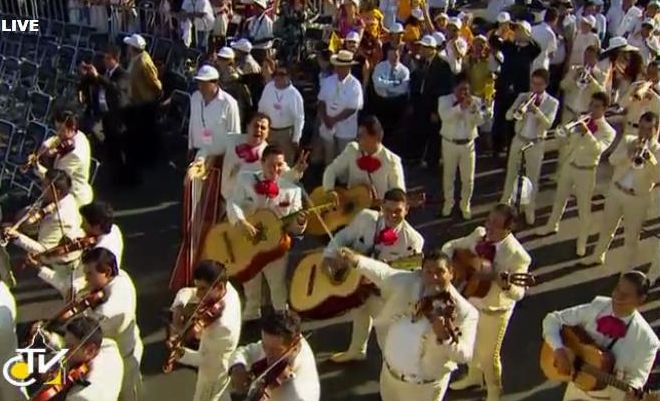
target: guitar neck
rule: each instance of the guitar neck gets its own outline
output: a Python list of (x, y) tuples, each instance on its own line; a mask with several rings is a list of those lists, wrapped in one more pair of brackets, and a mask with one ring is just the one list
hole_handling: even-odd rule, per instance
[(635, 389), (633, 388), (627, 383), (617, 378), (611, 374), (606, 373), (591, 365), (585, 364), (580, 368), (585, 372), (595, 377), (598, 381), (608, 385), (609, 386), (614, 387), (624, 392), (628, 392)]
[(283, 222), (286, 222), (297, 216), (302, 213), (317, 212), (323, 211), (323, 210), (333, 206), (335, 205), (332, 203), (325, 203), (327, 204), (323, 204), (310, 207), (302, 209), (284, 216), (279, 219)]

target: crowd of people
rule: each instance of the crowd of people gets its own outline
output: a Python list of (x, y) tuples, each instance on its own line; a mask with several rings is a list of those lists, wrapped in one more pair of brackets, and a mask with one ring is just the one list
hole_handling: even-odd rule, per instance
[[(317, 17), (325, 17), (324, 39), (302, 60), (308, 9), (302, 1), (268, 3), (264, 0), (237, 5), (226, 1), (186, 0), (170, 16), (183, 44), (200, 48), (206, 55), (194, 74), (196, 89), (190, 98), (186, 179), (184, 187), (184, 243), (171, 280), (174, 293), (163, 370), (168, 373), (178, 364), (197, 368), (194, 401), (229, 401), (231, 393), (247, 394), (250, 400), (320, 401), (322, 393), (314, 352), (301, 330), (301, 318), (318, 320), (349, 313), (353, 321), (349, 348), (329, 358), (336, 364), (365, 360), (372, 327), (381, 352), (380, 395), (384, 401), (440, 401), (447, 392), (485, 386), (487, 401), (500, 401), (503, 391), (500, 353), (514, 309), (534, 280), (530, 256), (515, 234), (516, 223), (534, 226), (542, 163), (553, 143), (558, 147), (555, 200), (549, 222), (533, 229), (538, 236), (555, 235), (570, 194), (577, 198), (576, 264), (603, 265), (615, 233), (623, 217), (625, 265), (612, 293), (566, 310), (549, 311), (542, 325), (549, 360), (543, 372), (569, 382), (563, 400), (640, 400), (660, 346), (657, 335), (639, 311), (660, 272), (660, 241), (656, 245), (649, 275), (640, 271), (639, 241), (643, 223), (657, 211), (660, 174), (659, 3), (616, 2), (556, 0), (541, 12), (539, 23), (525, 5), (492, 0), (480, 21), (446, 1), (323, 2)], [(26, 264), (60, 293), (68, 306), (54, 319), (34, 325), (30, 332), (50, 345), (68, 348), (64, 364), (84, 380), (67, 380), (57, 391), (67, 401), (135, 401), (145, 397), (140, 373), (143, 345), (136, 316), (138, 292), (122, 261), (124, 241), (110, 205), (95, 198), (89, 179), (91, 150), (87, 132), (81, 132), (81, 114), (59, 109), (53, 117), (57, 131), (27, 163), (43, 180), (43, 195), (14, 221), (2, 226), (2, 239), (24, 252)], [(134, 32), (123, 39), (129, 64), (122, 67), (122, 48), (108, 45), (101, 65), (79, 65), (85, 117), (102, 123), (103, 149), (117, 184), (139, 185), (141, 168), (159, 140), (158, 115), (169, 98), (160, 61), (151, 59), (144, 36)], [(442, 216), (451, 216), (457, 201), (462, 219), (471, 220), (477, 151), (507, 162), (501, 198), (484, 223), (467, 236), (431, 245), (406, 219), (413, 201), (405, 183), (409, 167), (426, 166), (433, 175), (441, 168)], [(16, 310), (11, 272), (0, 273), (0, 356), (8, 360), (17, 353)], [(613, 166), (596, 248), (587, 256), (587, 242), (592, 224), (591, 208), (600, 164)], [(573, 333), (580, 332), (613, 358), (609, 371), (583, 362)], [(291, 259), (292, 237), (327, 236), (328, 244), (310, 254), (311, 266)], [(31, 394), (0, 380), (0, 400), (30, 400), (54, 388), (46, 379)], [(322, 186), (309, 193), (300, 182), (311, 163), (323, 166)], [(238, 345), (246, 323), (260, 320), (261, 341)], [(263, 282), (267, 283), (273, 312), (262, 311)], [(467, 364), (467, 374), (449, 383), (459, 364)], [(313, 83), (313, 96), (295, 85), (302, 79)], [(586, 373), (596, 375), (605, 385), (578, 379)], [(112, 29), (107, 16), (99, 19), (99, 30)], [(456, 175), (461, 189), (455, 198)]]

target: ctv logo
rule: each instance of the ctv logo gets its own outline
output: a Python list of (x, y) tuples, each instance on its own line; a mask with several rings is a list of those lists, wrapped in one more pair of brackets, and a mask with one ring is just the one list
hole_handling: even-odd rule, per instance
[(0, 22), (0, 31), (5, 32), (39, 32), (39, 20), (27, 20), (29, 19), (21, 20), (12, 20), (2, 19)]
[[(46, 356), (49, 351), (45, 349), (37, 348), (23, 348), (17, 350), (18, 355), (7, 360), (3, 366), (2, 372), (5, 379), (11, 384), (18, 387), (26, 387), (34, 384), (37, 379), (33, 377), (33, 373), (44, 374), (50, 371), (52, 367), (59, 363), (64, 357), (69, 349), (64, 349), (58, 350), (50, 360), (46, 362)], [(63, 384), (64, 368), (60, 367), (53, 379), (44, 384), (60, 385)], [(20, 354), (26, 354), (25, 358)]]

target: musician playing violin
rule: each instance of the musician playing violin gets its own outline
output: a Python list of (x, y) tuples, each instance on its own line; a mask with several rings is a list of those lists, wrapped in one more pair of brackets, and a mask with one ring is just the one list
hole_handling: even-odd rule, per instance
[[(340, 247), (349, 247), (365, 255), (379, 260), (390, 261), (415, 254), (421, 254), (424, 244), (424, 238), (405, 219), (409, 209), (405, 192), (400, 189), (396, 188), (388, 190), (385, 194), (380, 213), (372, 210), (364, 210), (359, 213), (348, 226), (338, 232), (330, 242), (324, 251), (324, 265), (329, 266), (334, 265), (339, 257), (338, 252)], [(383, 298), (377, 294), (373, 294), (368, 298), (363, 306), (353, 311), (353, 325), (350, 345), (347, 351), (333, 355), (330, 360), (338, 363), (366, 359), (366, 354), (369, 336), (372, 326), (372, 319), (378, 316), (383, 305)], [(381, 333), (377, 332), (377, 339), (381, 338)]]
[[(240, 225), (249, 237), (254, 238), (260, 232), (245, 218), (260, 209), (269, 209), (279, 217), (283, 217), (298, 212), (302, 209), (302, 192), (300, 187), (283, 177), (287, 167), (282, 149), (271, 145), (264, 150), (261, 157), (261, 171), (256, 173), (247, 171), (239, 175), (236, 186), (227, 206), (227, 215), (229, 222), (233, 225)], [(266, 265), (256, 277), (244, 283), (245, 299), (245, 307), (243, 314), (243, 321), (254, 320), (260, 318), (261, 292), (262, 277), (265, 277), (270, 289), (272, 305), (277, 311), (286, 309), (288, 294), (285, 280), (289, 252), (285, 256)], [(305, 230), (307, 223), (307, 216), (301, 212), (286, 228), (287, 232), (293, 235), (301, 235)]]
[[(569, 358), (569, 354), (560, 334), (562, 326), (580, 326), (596, 344), (612, 353), (615, 359), (614, 375), (626, 382), (634, 389), (638, 390), (642, 388), (648, 379), (654, 363), (660, 342), (653, 329), (638, 310), (645, 303), (650, 285), (648, 278), (640, 271), (629, 271), (621, 276), (610, 297), (597, 296), (589, 303), (549, 313), (543, 321), (543, 336), (554, 351), (555, 365), (562, 374), (574, 373), (574, 367)], [(569, 383), (563, 401), (590, 401), (607, 399), (611, 401), (638, 400), (630, 395), (627, 399), (624, 392), (612, 386), (599, 391), (584, 392), (573, 383)]]
[(193, 401), (230, 401), (230, 395), (227, 389), (229, 382), (228, 374), (230, 358), (238, 345), (241, 326), (239, 295), (232, 285), (228, 282), (225, 267), (216, 261), (204, 260), (198, 263), (193, 275), (195, 288), (182, 288), (177, 294), (173, 303), (172, 308), (175, 332), (188, 324), (190, 317), (184, 316), (183, 311), (186, 304), (190, 302), (197, 303), (201, 301), (202, 306), (222, 302), (221, 314), (212, 320), (204, 322), (201, 333), (188, 333), (199, 337), (199, 349), (195, 350), (185, 347), (180, 348), (178, 363), (196, 367), (198, 371), (197, 379)]
[(509, 283), (500, 273), (506, 272), (509, 274), (526, 273), (531, 262), (531, 258), (512, 233), (516, 215), (514, 210), (510, 205), (498, 204), (490, 213), (485, 223), (485, 227), (477, 227), (470, 235), (446, 243), (441, 250), (453, 258), (456, 250), (469, 250), (480, 257), (484, 262), (489, 264), (492, 275), (483, 278), (494, 282), (484, 298), (469, 298), (470, 302), (479, 310), (479, 322), (473, 360), (468, 363), (468, 374), (462, 379), (451, 384), (451, 390), (460, 390), (475, 386), (481, 386), (485, 377), (488, 394), (487, 401), (498, 401), (502, 392), (500, 350), (509, 321), (516, 303), (524, 297), (524, 287)]
[(299, 317), (294, 313), (288, 310), (274, 313), (263, 318), (261, 328), (261, 341), (243, 346), (238, 348), (231, 359), (230, 372), (233, 391), (240, 394), (246, 394), (252, 382), (267, 370), (263, 376), (265, 380), (263, 390), (264, 396), (254, 400), (287, 401), (320, 401), (320, 384), (313, 351), (307, 341), (302, 337)]
[(402, 271), (393, 269), (384, 263), (358, 254), (344, 247), (339, 251), (346, 264), (355, 268), (381, 289), (384, 299), (383, 309), (374, 322), (384, 335), (381, 341), (383, 348), (383, 365), (380, 377), (380, 393), (383, 401), (441, 401), (444, 397), (451, 374), (457, 368), (457, 364), (471, 360), (474, 346), (479, 312), (452, 286), (453, 270), (448, 255), (436, 250), (424, 254), (421, 269), (413, 271)]
[(78, 317), (67, 324), (64, 338), (65, 348), (76, 351), (67, 358), (67, 370), (78, 368), (82, 365), (87, 365), (89, 371), (80, 382), (74, 382), (67, 392), (65, 401), (118, 401), (124, 372), (121, 356), (115, 341), (105, 337), (98, 321), (90, 317)]
[[(79, 207), (85, 205), (93, 201), (93, 190), (89, 182), (90, 177), (91, 155), (90, 145), (86, 136), (78, 128), (78, 119), (74, 112), (66, 110), (55, 113), (55, 123), (57, 131), (57, 135), (46, 140), (42, 146), (49, 150), (43, 155), (53, 159), (52, 167), (64, 171), (71, 177), (72, 183), (71, 191)], [(43, 177), (48, 169), (37, 162), (36, 169), (38, 174)], [(58, 147), (53, 145), (59, 141)]]
[(79, 211), (82, 218), (82, 228), (87, 236), (96, 238), (96, 242), (95, 247), (100, 247), (108, 249), (114, 254), (118, 268), (121, 268), (121, 264), (124, 246), (123, 236), (120, 229), (114, 222), (114, 211), (110, 204), (98, 200), (80, 208)]

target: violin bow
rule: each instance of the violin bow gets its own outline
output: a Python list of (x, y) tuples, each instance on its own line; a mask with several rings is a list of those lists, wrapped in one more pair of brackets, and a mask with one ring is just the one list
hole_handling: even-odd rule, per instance
[[(60, 200), (57, 192), (53, 182), (55, 180), (51, 180), (49, 187), (53, 193), (55, 206), (55, 212), (57, 213), (58, 223), (59, 228), (62, 235), (62, 238), (66, 238), (66, 234), (64, 229), (59, 203)], [(70, 284), (69, 293), (69, 297), (72, 301), (75, 297), (74, 278), (74, 269), (71, 269), (70, 275), (69, 286)], [(59, 179), (59, 175), (55, 177)], [(68, 121), (68, 117), (65, 122)]]
[(305, 336), (300, 333), (292, 343), (281, 356), (272, 363), (258, 376), (251, 383), (257, 383), (263, 379), (272, 369), (285, 359), (289, 357), (293, 351), (300, 343), (303, 338), (306, 340), (313, 334), (311, 332)]

